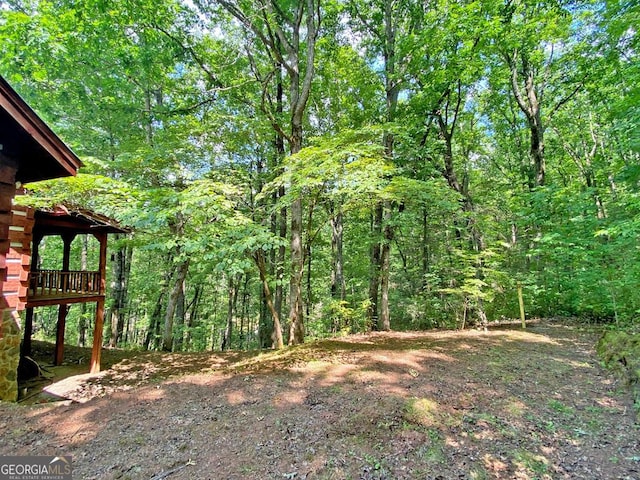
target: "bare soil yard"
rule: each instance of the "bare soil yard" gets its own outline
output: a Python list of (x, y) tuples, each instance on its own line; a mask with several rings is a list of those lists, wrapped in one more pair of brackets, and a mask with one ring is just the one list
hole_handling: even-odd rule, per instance
[[(107, 369), (98, 376), (69, 377), (48, 386), (46, 396), (34, 396), (29, 401), (49, 402), (26, 405), (0, 404), (0, 455), (73, 455), (75, 479), (561, 479), (640, 479), (640, 431), (627, 389), (599, 364), (594, 348), (599, 332), (548, 321), (532, 324), (526, 331), (506, 325), (484, 332), (471, 330), (410, 333), (378, 333), (315, 342), (277, 352), (173, 354), (104, 351)], [(48, 370), (59, 378), (86, 370), (86, 350), (67, 348), (68, 366)]]

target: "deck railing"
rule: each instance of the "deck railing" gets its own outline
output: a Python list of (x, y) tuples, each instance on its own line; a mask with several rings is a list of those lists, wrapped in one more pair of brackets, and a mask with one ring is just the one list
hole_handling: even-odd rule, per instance
[(39, 270), (30, 272), (29, 279), (29, 296), (34, 297), (64, 295), (96, 295), (100, 294), (100, 273), (91, 271), (70, 271), (48, 270)]

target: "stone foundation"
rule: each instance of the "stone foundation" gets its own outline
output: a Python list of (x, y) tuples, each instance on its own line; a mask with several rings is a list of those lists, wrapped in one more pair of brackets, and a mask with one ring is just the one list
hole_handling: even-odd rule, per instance
[(12, 200), (16, 192), (15, 176), (18, 164), (0, 153), (0, 400), (16, 402), (18, 397), (17, 378), (17, 370), (20, 354), (21, 330), (19, 317), (17, 312), (19, 288), (20, 281), (11, 283), (8, 279), (7, 256), (10, 249), (10, 232), (12, 220)]
[(5, 309), (0, 323), (0, 401), (9, 401), (14, 402), (18, 400), (17, 370), (20, 354), (21, 332), (18, 313), (10, 309)]

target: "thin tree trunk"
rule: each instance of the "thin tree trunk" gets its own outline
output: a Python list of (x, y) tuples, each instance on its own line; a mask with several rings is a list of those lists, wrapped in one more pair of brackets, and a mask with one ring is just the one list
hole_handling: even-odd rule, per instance
[(174, 340), (174, 330), (173, 332), (174, 318), (175, 314), (181, 294), (183, 294), (184, 283), (188, 272), (189, 264), (189, 259), (187, 258), (179, 263), (177, 267), (173, 285), (167, 302), (167, 306), (165, 314), (163, 339), (162, 342), (162, 350), (168, 352), (172, 351)]
[(162, 310), (165, 297), (168, 293), (169, 285), (168, 279), (164, 278), (161, 282), (160, 287), (160, 291), (157, 298), (154, 309), (151, 315), (150, 323), (144, 343), (144, 349), (148, 351), (153, 342), (154, 349), (158, 349), (160, 338), (160, 332), (162, 320)]
[[(126, 298), (126, 276), (127, 270), (126, 263), (128, 255), (126, 251), (127, 247), (124, 245), (120, 245), (117, 250), (114, 256), (113, 277), (113, 281), (111, 285), (111, 302), (110, 317), (111, 335), (109, 343), (110, 348), (116, 347), (122, 335), (124, 323), (123, 317)], [(114, 241), (121, 240), (121, 235), (117, 234)]]
[(258, 250), (253, 258), (258, 268), (263, 289), (265, 300), (273, 319), (274, 329), (273, 327), (272, 346), (274, 348), (279, 349), (283, 348), (284, 344), (279, 314), (273, 303), (270, 288), (267, 280), (264, 256), (261, 250)]
[(249, 275), (247, 273), (245, 276), (245, 280), (243, 284), (242, 301), (242, 309), (240, 331), (240, 336), (241, 342), (240, 346), (242, 350), (248, 348), (249, 337), (250, 327), (249, 328), (248, 309), (249, 293), (248, 286), (250, 279)]
[[(466, 174), (461, 183), (454, 167), (453, 146), (453, 138), (456, 128), (458, 117), (462, 104), (463, 95), (460, 80), (458, 80), (456, 90), (457, 98), (453, 105), (451, 101), (452, 89), (447, 89), (443, 94), (440, 100), (445, 102), (443, 107), (439, 106), (433, 114), (437, 121), (439, 138), (444, 142), (443, 166), (439, 170), (452, 190), (459, 194), (461, 198), (460, 205), (465, 218), (464, 224), (456, 221), (455, 230), (457, 240), (463, 248), (467, 238), (469, 248), (477, 254), (478, 259), (475, 263), (475, 275), (477, 279), (482, 280), (484, 267), (480, 254), (485, 248), (483, 236), (479, 230), (474, 215), (474, 206), (469, 191), (469, 182)], [(463, 302), (463, 317), (466, 321), (468, 311), (471, 306), (475, 312), (481, 326), (486, 327), (487, 321), (482, 295), (474, 295), (474, 301), (470, 306), (469, 297), (466, 293)]]
[[(283, 244), (279, 246), (275, 263), (275, 276), (276, 280), (274, 306), (277, 315), (273, 316), (273, 320), (278, 319), (282, 319), (282, 309), (284, 297), (284, 269), (286, 258), (286, 248), (283, 241)], [(283, 65), (279, 63), (276, 70), (277, 74), (276, 91), (276, 112), (278, 116), (282, 116), (284, 109), (284, 94), (282, 72)], [(279, 214), (278, 233), (282, 239), (287, 239), (287, 208), (284, 206), (280, 208)], [(285, 157), (285, 147), (283, 135), (276, 131), (275, 141), (276, 153), (279, 166), (281, 159)], [(280, 186), (276, 193), (276, 201), (285, 196), (285, 186)], [(282, 337), (282, 326), (280, 332), (272, 332), (277, 337)]]
[[(276, 311), (278, 314), (278, 318), (282, 318), (283, 305), (284, 301), (284, 269), (286, 258), (286, 247), (282, 244), (278, 250), (276, 265), (276, 277), (275, 298), (274, 302)], [(279, 236), (284, 239), (287, 238), (287, 207), (280, 208), (279, 223)], [(278, 191), (278, 198), (283, 198), (285, 194), (285, 190), (283, 186)]]
[(371, 249), (370, 278), (369, 287), (369, 298), (368, 317), (369, 329), (377, 328), (378, 322), (379, 289), (380, 283), (381, 259), (382, 220), (383, 214), (383, 206), (378, 202), (373, 213), (371, 231), (372, 231), (373, 243)]
[(189, 351), (191, 347), (192, 335), (192, 331), (194, 327), (198, 322), (198, 312), (203, 289), (201, 284), (196, 284), (194, 288), (194, 295), (192, 300), (187, 309), (188, 313), (185, 317), (185, 350)]
[(304, 326), (304, 306), (301, 289), (304, 266), (304, 260), (302, 244), (302, 200), (299, 198), (293, 201), (291, 208), (291, 267), (290, 296), (290, 314), (289, 345), (303, 343), (305, 333)]
[(176, 304), (174, 327), (174, 342), (173, 351), (182, 351), (184, 343), (184, 334), (186, 310), (185, 297), (186, 282), (184, 280), (178, 292), (178, 296)]
[(311, 315), (310, 314), (311, 308), (313, 304), (312, 276), (312, 248), (311, 244), (307, 243), (305, 247), (305, 256), (307, 261), (306, 274), (306, 299), (305, 306), (306, 310), (305, 313), (307, 317)]
[(219, 304), (218, 299), (219, 301), (219, 293), (216, 287), (213, 293), (213, 309), (212, 316), (211, 339), (211, 351), (215, 351), (216, 342), (217, 336), (217, 323)]
[(231, 275), (228, 281), (228, 302), (226, 326), (223, 335), (221, 346), (221, 350), (224, 351), (230, 349), (233, 331), (233, 326), (235, 314), (235, 309), (237, 302), (238, 288), (239, 278), (237, 283)]
[(331, 291), (332, 299), (337, 300), (344, 301), (346, 297), (346, 288), (344, 276), (343, 240), (343, 216), (341, 206), (336, 213), (332, 204), (331, 210), (332, 248), (332, 260)]
[(422, 238), (421, 279), (421, 286), (423, 293), (426, 293), (429, 286), (427, 278), (430, 266), (430, 243), (428, 223), (428, 213), (426, 208), (423, 208), (422, 215)]
[[(303, 213), (302, 202), (302, 198), (299, 197), (293, 200), (290, 210), (291, 217), (290, 230), (291, 271), (290, 284), (290, 312), (289, 345), (299, 344), (304, 342), (305, 331), (304, 326), (304, 303), (302, 293), (302, 283), (304, 268), (304, 259), (302, 237)], [(292, 141), (290, 147), (292, 154), (298, 153), (302, 147), (302, 126), (300, 117), (300, 123), (292, 126)]]
[(393, 230), (390, 224), (391, 218), (391, 207), (390, 202), (387, 202), (384, 215), (384, 236), (381, 251), (381, 283), (380, 287), (381, 291), (380, 315), (377, 327), (378, 331), (389, 331), (391, 327), (389, 301), (390, 260), (390, 256), (391, 244), (393, 240)]

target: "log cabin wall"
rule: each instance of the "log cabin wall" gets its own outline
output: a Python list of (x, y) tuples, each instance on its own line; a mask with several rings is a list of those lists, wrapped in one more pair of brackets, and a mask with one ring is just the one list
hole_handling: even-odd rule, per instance
[(5, 285), (7, 292), (6, 297), (10, 307), (20, 311), (24, 310), (26, 305), (28, 292), (28, 284), (31, 260), (31, 249), (32, 233), (34, 225), (34, 209), (29, 207), (14, 205), (12, 209), (11, 224), (9, 228), (9, 235), (10, 247), (7, 257), (7, 279)]

